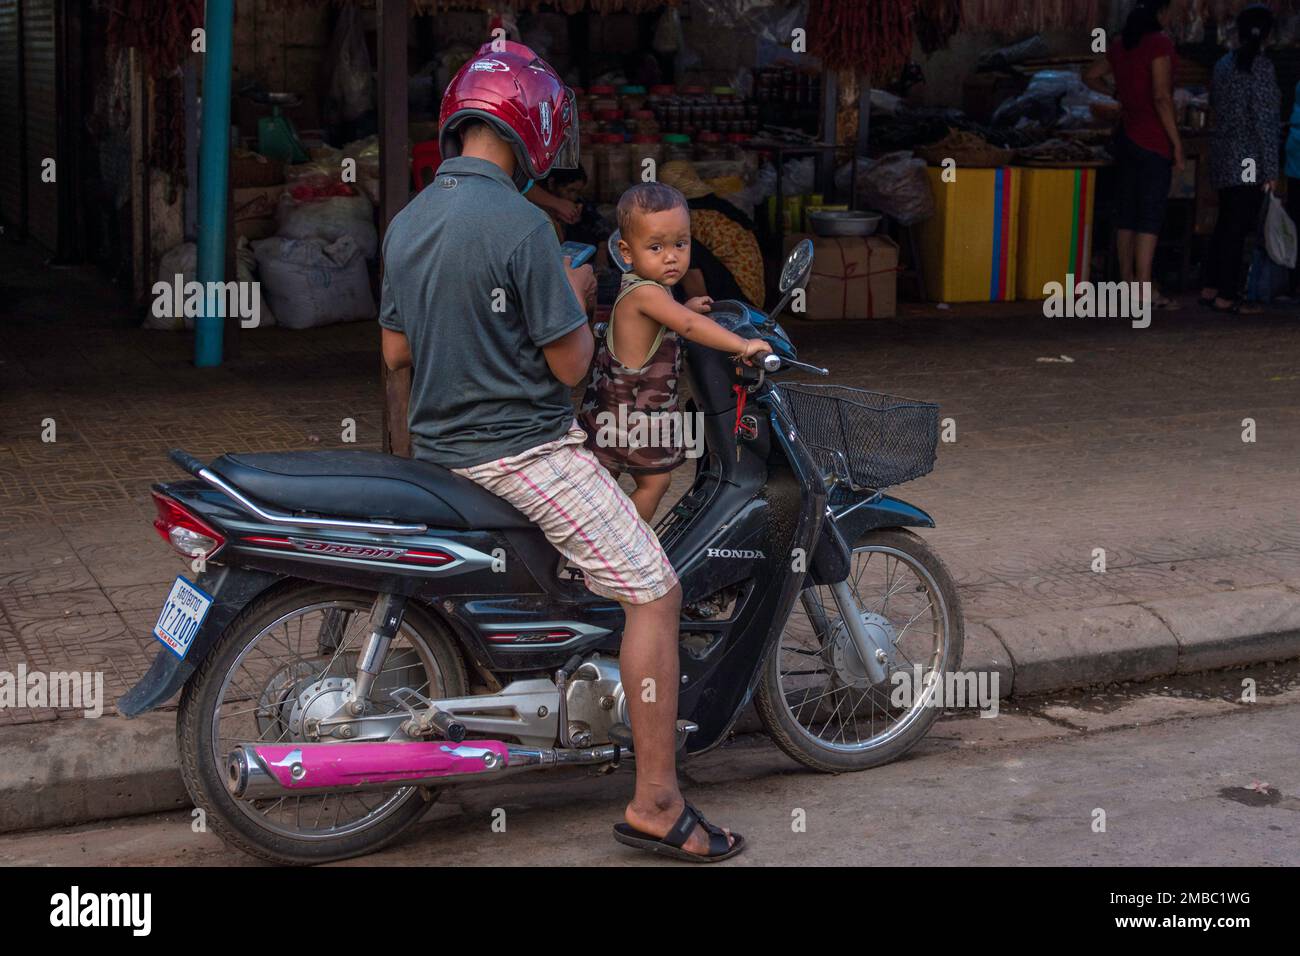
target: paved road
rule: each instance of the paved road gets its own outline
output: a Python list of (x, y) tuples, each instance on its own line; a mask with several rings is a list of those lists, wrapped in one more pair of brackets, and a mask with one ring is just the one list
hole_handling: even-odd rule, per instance
[[(1004, 708), (996, 718), (945, 718), (907, 759), (869, 772), (831, 777), (802, 772), (762, 737), (745, 737), (688, 765), (684, 774), (690, 798), (714, 819), (747, 834), (752, 846), (733, 865), (845, 864), (1300, 865), (1300, 762), (1296, 758), (1296, 730), (1300, 723), (1300, 665), (1289, 663), (1124, 688), (1108, 695), (1067, 695)], [(629, 794), (631, 775), (626, 770), (609, 777), (539, 775), (505, 787), (461, 791), (440, 801), (404, 842), (367, 860), (384, 865), (447, 866), (666, 864), (615, 844), (608, 834)], [(212, 834), (192, 832), (190, 815), (175, 813), (107, 824), (0, 837), (0, 865), (243, 865), (248, 859), (226, 848)], [(1245, 676), (1258, 682), (1259, 701), (1246, 705), (1237, 700)], [(497, 806), (506, 809), (506, 832), (492, 833), (491, 817)], [(1092, 829), (1098, 808), (1105, 812), (1105, 833)], [(802, 810), (807, 831), (795, 832), (791, 822)]]

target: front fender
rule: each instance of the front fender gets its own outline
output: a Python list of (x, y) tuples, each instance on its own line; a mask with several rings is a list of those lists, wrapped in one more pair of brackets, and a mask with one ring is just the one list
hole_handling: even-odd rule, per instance
[(851, 548), (865, 533), (887, 527), (935, 527), (935, 521), (929, 514), (905, 501), (881, 494), (839, 510), (834, 517), (836, 528)]
[(218, 639), (238, 614), (255, 598), (281, 579), (280, 575), (239, 567), (212, 567), (199, 575), (196, 584), (213, 598), (213, 604), (202, 626), (193, 639), (184, 659), (160, 644), (160, 651), (144, 676), (118, 700), (117, 709), (122, 716), (130, 718), (155, 709), (179, 691), (205, 659)]

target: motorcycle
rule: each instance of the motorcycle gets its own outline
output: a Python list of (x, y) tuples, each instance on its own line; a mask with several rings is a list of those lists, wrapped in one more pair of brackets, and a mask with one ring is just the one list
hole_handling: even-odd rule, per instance
[[(225, 454), (207, 464), (177, 449), (169, 457), (192, 477), (153, 485), (159, 535), (194, 564), (197, 580), (177, 576), (153, 632), (163, 646), (144, 677), (118, 701), (126, 717), (155, 709), (180, 691), (177, 731), (181, 771), (189, 794), (220, 838), (251, 855), (282, 864), (310, 864), (375, 852), (413, 826), (444, 787), (571, 765), (606, 773), (635, 758), (619, 661), (622, 607), (587, 590), (538, 528), (504, 500), (439, 466), (361, 450)], [(790, 369), (825, 376), (828, 371), (802, 362), (775, 317), (808, 279), (813, 247), (806, 240), (793, 251), (777, 283), (783, 299), (768, 316), (740, 302), (714, 302), (711, 317), (745, 337), (762, 336), (773, 350), (753, 367), (687, 342), (685, 364), (704, 439), (691, 487), (655, 528), (682, 584), (678, 756), (700, 755), (721, 744), (752, 698), (766, 734), (790, 757), (812, 770), (834, 773), (867, 769), (896, 759), (924, 737), (936, 716), (935, 691), (961, 659), (963, 623), (956, 587), (942, 562), (911, 528), (935, 526), (927, 513), (879, 489), (931, 470), (937, 441), (937, 407), (837, 386), (775, 382)], [(921, 684), (899, 693), (913, 675)]]

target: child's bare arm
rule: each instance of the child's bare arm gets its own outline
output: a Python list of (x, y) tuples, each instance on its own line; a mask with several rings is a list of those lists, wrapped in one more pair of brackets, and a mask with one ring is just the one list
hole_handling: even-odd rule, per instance
[[(771, 351), (768, 347), (759, 340), (746, 339), (723, 328), (711, 319), (679, 304), (669, 295), (651, 286), (644, 286), (629, 293), (627, 297), (638, 311), (691, 341), (735, 355), (748, 357), (758, 351)], [(755, 341), (761, 342), (761, 349), (754, 345)]]

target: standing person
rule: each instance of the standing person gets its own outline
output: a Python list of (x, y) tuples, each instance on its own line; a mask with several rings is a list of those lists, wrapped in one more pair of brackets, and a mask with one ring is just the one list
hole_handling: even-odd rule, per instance
[(503, 50), (486, 43), (451, 81), (443, 98), (440, 149), (444, 158), (433, 182), (396, 215), (384, 239), (381, 321), (384, 360), (392, 370), (411, 366), (410, 427), (415, 457), (449, 468), (505, 499), (538, 525), (559, 552), (584, 571), (587, 589), (621, 603), (626, 616), (619, 660), (626, 686), (642, 690), (628, 696), (636, 763), (636, 787), (623, 824), (680, 857), (712, 862), (742, 852), (744, 840), (706, 822), (679, 792), (675, 764), (681, 587), (657, 538), (616, 483), (583, 446), (586, 436), (575, 420), (569, 391), (584, 378), (593, 354), (594, 341), (573, 286), (588, 291), (595, 282), (588, 266), (566, 273), (554, 228), (544, 212), (521, 195), (531, 181), (545, 177), (553, 167), (577, 167), (577, 118), (574, 97), (552, 68), (521, 43), (506, 42)]
[[(1294, 104), (1289, 123), (1285, 149), (1285, 174), (1287, 179), (1286, 200), (1287, 211), (1293, 222), (1300, 223), (1300, 83), (1297, 84), (1294, 96)], [(1293, 298), (1300, 290), (1300, 260), (1292, 271), (1290, 291)]]
[(1264, 194), (1276, 189), (1279, 173), (1279, 148), (1280, 94), (1272, 62), (1260, 53), (1274, 23), (1272, 11), (1260, 4), (1244, 8), (1237, 16), (1238, 48), (1224, 55), (1215, 65), (1211, 78), (1210, 101), (1214, 127), (1210, 158), (1210, 180), (1219, 197), (1216, 225), (1203, 265), (1201, 303), (1222, 312), (1260, 312), (1260, 307), (1241, 305), (1240, 294), (1243, 281), (1242, 256), (1245, 239), (1255, 230)]
[[(1111, 93), (1102, 80), (1113, 76), (1114, 94), (1121, 106), (1121, 122), (1115, 140), (1117, 248), (1122, 281), (1151, 282), (1152, 265), (1174, 170), (1184, 168), (1183, 147), (1173, 111), (1173, 78), (1177, 60), (1173, 42), (1164, 31), (1171, 14), (1171, 0), (1137, 0), (1119, 37), (1110, 40), (1105, 58), (1093, 62), (1083, 74), (1084, 83), (1098, 92)], [(1160, 295), (1155, 304), (1162, 309), (1175, 307), (1172, 301)]]

